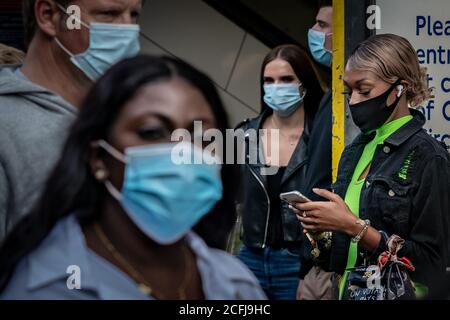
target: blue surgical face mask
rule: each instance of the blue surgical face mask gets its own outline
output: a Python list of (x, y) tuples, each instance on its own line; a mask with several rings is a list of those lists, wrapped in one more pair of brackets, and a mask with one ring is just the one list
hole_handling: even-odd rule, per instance
[(276, 84), (264, 85), (264, 102), (280, 116), (283, 117), (288, 117), (294, 112), (302, 105), (306, 92), (301, 96), (299, 88), (303, 85), (296, 83), (291, 84)]
[(332, 61), (332, 55), (331, 51), (327, 50), (324, 45), (325, 45), (325, 40), (326, 34), (322, 32), (311, 29), (309, 29), (308, 36), (308, 42), (310, 50), (314, 59), (318, 62), (326, 66), (331, 67)]
[[(163, 245), (171, 244), (181, 239), (205, 215), (212, 209), (221, 198), (223, 190), (220, 175), (220, 166), (206, 163), (214, 163), (214, 159), (197, 146), (187, 142), (149, 145), (127, 148), (124, 155), (102, 140), (98, 144), (117, 159), (125, 163), (124, 181), (120, 192), (108, 181), (104, 182), (110, 194), (120, 202), (125, 212), (141, 231), (156, 242)], [(177, 150), (185, 151), (195, 159), (191, 164), (179, 164), (174, 160)]]
[(89, 29), (89, 48), (84, 52), (76, 55), (72, 53), (55, 37), (55, 41), (70, 57), (71, 62), (82, 71), (87, 77), (93, 81), (97, 80), (101, 76), (114, 64), (124, 58), (134, 56), (138, 54), (140, 50), (139, 35), (140, 29), (139, 25), (133, 24), (94, 23), (88, 25), (80, 20), (80, 22), (83, 26)]

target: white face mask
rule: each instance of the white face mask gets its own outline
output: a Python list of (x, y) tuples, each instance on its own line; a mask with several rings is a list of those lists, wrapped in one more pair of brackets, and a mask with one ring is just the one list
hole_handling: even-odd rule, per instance
[[(79, 19), (79, 21), (82, 25), (89, 29), (90, 41), (88, 49), (84, 52), (76, 55), (72, 53), (55, 37), (56, 42), (62, 50), (66, 52), (70, 57), (71, 62), (81, 70), (87, 77), (93, 81), (97, 80), (101, 76), (113, 65), (122, 59), (136, 55), (140, 52), (139, 35), (140, 29), (139, 25), (133, 24), (94, 23), (88, 25)], [(58, 6), (61, 10), (65, 11), (62, 7)]]

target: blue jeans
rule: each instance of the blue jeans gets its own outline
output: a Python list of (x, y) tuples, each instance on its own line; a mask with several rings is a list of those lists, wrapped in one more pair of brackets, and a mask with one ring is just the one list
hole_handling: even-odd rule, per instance
[(249, 248), (243, 245), (240, 250), (239, 259), (254, 273), (266, 295), (271, 300), (296, 300), (296, 293), (299, 282), (300, 259), (298, 254), (288, 249), (281, 249), (277, 250), (269, 247), (263, 249), (253, 248)]

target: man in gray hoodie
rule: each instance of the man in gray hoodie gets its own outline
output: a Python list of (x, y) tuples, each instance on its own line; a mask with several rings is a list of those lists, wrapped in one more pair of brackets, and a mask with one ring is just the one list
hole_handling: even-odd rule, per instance
[[(73, 56), (88, 52), (93, 41), (90, 23), (99, 22), (115, 24), (115, 33), (126, 35), (125, 41), (130, 43), (129, 49), (118, 52), (118, 48), (110, 47), (103, 60), (111, 64), (123, 56), (136, 54), (138, 49), (138, 35), (129, 33), (129, 28), (122, 33), (121, 25), (135, 24), (141, 9), (141, 0), (24, 0), (24, 19), (28, 49), (27, 55), (22, 66), (0, 66), (0, 244), (11, 229), (31, 208), (40, 195), (50, 171), (58, 159), (70, 125), (75, 120), (78, 108), (96, 76), (101, 76), (102, 67), (97, 74), (91, 70), (87, 70), (89, 66), (73, 63)], [(73, 17), (66, 8), (71, 5), (76, 5), (74, 14), (81, 13), (75, 22), (82, 21), (83, 28), (70, 28), (68, 21), (73, 25)], [(101, 41), (102, 37), (96, 36), (96, 41)], [(97, 58), (94, 53), (89, 57)]]

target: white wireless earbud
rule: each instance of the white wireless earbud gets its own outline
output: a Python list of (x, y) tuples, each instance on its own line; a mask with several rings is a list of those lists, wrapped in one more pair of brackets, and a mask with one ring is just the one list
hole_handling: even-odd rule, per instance
[(397, 95), (397, 97), (400, 97), (404, 88), (404, 86), (402, 85), (398, 85), (396, 88), (398, 92)]

